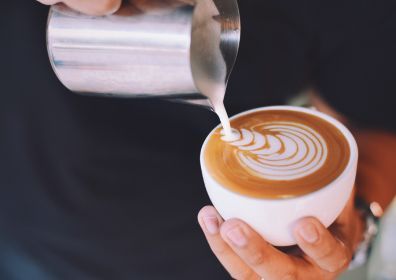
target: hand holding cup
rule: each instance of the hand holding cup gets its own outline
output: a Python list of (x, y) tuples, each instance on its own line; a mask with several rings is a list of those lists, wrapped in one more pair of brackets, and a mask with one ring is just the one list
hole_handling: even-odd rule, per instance
[[(111, 14), (119, 10), (123, 2), (122, 0), (37, 0), (40, 2), (47, 5), (53, 5), (59, 3), (63, 3), (75, 10), (86, 14), (99, 16)], [(128, 0), (126, 5), (140, 11), (145, 11), (153, 9), (163, 8), (180, 5), (187, 4), (194, 4), (194, 0)]]
[(364, 224), (353, 204), (354, 200), (352, 195), (347, 205), (336, 221), (330, 228), (326, 229), (317, 219), (310, 217), (299, 220), (293, 229), (293, 233), (297, 241), (298, 246), (282, 249), (274, 247), (244, 222), (238, 219), (230, 219), (225, 222), (213, 206), (207, 206), (202, 209), (198, 216), (199, 223), (213, 252), (232, 278), (237, 280), (264, 279), (268, 280), (285, 279), (301, 279), (305, 280), (314, 279), (334, 279), (346, 269), (357, 246), (361, 240)]

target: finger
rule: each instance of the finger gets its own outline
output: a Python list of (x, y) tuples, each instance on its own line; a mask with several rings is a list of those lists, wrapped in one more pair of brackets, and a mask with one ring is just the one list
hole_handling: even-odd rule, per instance
[(99, 15), (97, 16), (111, 14), (115, 12), (120, 8), (122, 1), (123, 0), (64, 0), (63, 2), (71, 8), (86, 14), (93, 15)]
[(325, 228), (316, 218), (304, 218), (298, 222), (294, 229), (294, 234), (299, 246), (310, 259), (311, 263), (312, 262), (324, 270), (331, 272), (339, 271), (346, 267), (351, 257), (351, 254), (343, 242), (332, 235), (330, 231)]
[(223, 238), (238, 255), (249, 266), (259, 275), (265, 279), (298, 279), (298, 275), (301, 273), (309, 273), (305, 275), (311, 275), (310, 267), (307, 263), (303, 261), (285, 254), (276, 249), (268, 243), (258, 234), (245, 223), (237, 219), (232, 219), (223, 223), (221, 227), (221, 234)]
[(167, 8), (173, 7), (177, 7), (184, 4), (188, 4), (190, 5), (194, 4), (194, 0), (129, 0), (129, 2), (142, 11), (150, 11)]
[(57, 3), (61, 2), (61, 0), (36, 0), (39, 2), (46, 5), (53, 5)]
[(260, 279), (260, 277), (238, 257), (235, 253), (222, 238), (220, 234), (220, 227), (223, 222), (222, 218), (220, 216), (217, 212), (215, 208), (211, 206), (206, 206), (199, 212), (198, 216), (198, 220), (208, 242), (211, 249), (221, 263), (229, 273), (234, 279), (242, 279), (246, 280), (255, 279)]

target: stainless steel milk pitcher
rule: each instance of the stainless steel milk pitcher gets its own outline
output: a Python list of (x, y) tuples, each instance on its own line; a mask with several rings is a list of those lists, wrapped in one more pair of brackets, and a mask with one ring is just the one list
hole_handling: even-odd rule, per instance
[(56, 5), (51, 8), (48, 21), (47, 42), (50, 61), (60, 81), (71, 91), (88, 94), (124, 97), (155, 97), (172, 98), (197, 104), (211, 106), (204, 94), (208, 84), (221, 84), (226, 85), (237, 55), (240, 38), (240, 20), (238, 6), (236, 0), (197, 0), (196, 6), (186, 6), (151, 12), (139, 13), (123, 9), (113, 15), (99, 17), (84, 15), (70, 9), (63, 5)]

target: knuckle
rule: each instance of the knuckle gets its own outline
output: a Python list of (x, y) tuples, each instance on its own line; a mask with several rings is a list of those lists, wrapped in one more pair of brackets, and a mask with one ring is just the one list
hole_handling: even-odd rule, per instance
[(327, 270), (330, 272), (335, 272), (340, 271), (346, 269), (351, 259), (351, 255), (349, 252), (349, 251), (343, 243), (341, 243), (342, 248), (341, 246), (340, 254), (338, 258), (333, 267), (331, 267)]
[(335, 263), (334, 267), (331, 268), (327, 271), (331, 272), (335, 272), (342, 271), (346, 269), (347, 269), (348, 263), (349, 265), (349, 261), (345, 256), (344, 258), (340, 258), (338, 262)]
[(282, 276), (281, 280), (297, 280), (297, 275), (295, 271), (291, 271), (289, 272), (288, 272)]
[(212, 247), (212, 250), (215, 255), (220, 256), (225, 255), (226, 251), (224, 247), (219, 247), (215, 246), (217, 247)]
[(213, 252), (216, 256), (222, 256), (227, 254), (228, 252), (228, 247), (226, 245), (222, 244), (215, 244), (217, 245), (212, 245), (211, 248)]
[(317, 260), (320, 261), (326, 260), (328, 258), (332, 256), (336, 252), (337, 248), (336, 246), (330, 246), (329, 244), (325, 246), (322, 246), (322, 250), (321, 251), (316, 257)]
[(326, 247), (326, 250), (316, 258), (320, 267), (325, 271), (332, 273), (340, 272), (346, 269), (351, 259), (351, 255), (349, 250), (342, 241), (338, 240), (337, 244), (333, 244), (335, 245)]
[(251, 269), (247, 268), (244, 269), (233, 273), (230, 273), (230, 275), (232, 279), (241, 280), (252, 280), (257, 278), (255, 274)]
[(282, 280), (293, 280), (302, 279), (306, 279), (306, 277), (300, 278), (302, 277), (298, 277), (299, 272), (298, 268), (299, 266), (295, 264), (285, 267), (285, 270), (280, 278)]
[(353, 255), (352, 250), (352, 249), (347, 246), (346, 246), (344, 242), (340, 241), (340, 242), (342, 249), (343, 255), (347, 263), (348, 261), (348, 264), (351, 260)]
[(253, 252), (247, 257), (247, 259), (246, 260), (248, 264), (255, 267), (263, 264), (264, 262), (264, 255), (262, 251), (258, 250)]

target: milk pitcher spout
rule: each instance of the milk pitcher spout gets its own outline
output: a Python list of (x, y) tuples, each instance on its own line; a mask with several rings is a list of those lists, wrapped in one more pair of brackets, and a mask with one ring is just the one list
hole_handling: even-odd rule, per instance
[(107, 16), (88, 16), (74, 11), (61, 4), (55, 5), (50, 9), (47, 30), (47, 45), (50, 61), (59, 80), (71, 91), (89, 95), (95, 95), (121, 97), (156, 97), (186, 102), (193, 104), (211, 107), (207, 93), (211, 87), (221, 84), (226, 85), (237, 56), (240, 37), (240, 23), (238, 6), (235, 0), (198, 0), (195, 6), (185, 6), (146, 12), (136, 11), (124, 5), (117, 13)]

